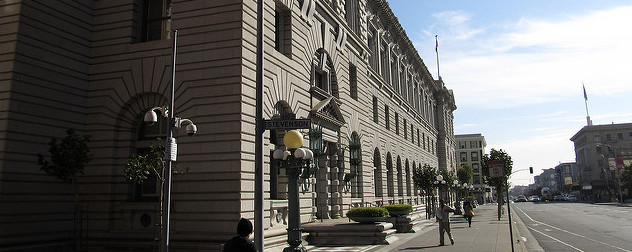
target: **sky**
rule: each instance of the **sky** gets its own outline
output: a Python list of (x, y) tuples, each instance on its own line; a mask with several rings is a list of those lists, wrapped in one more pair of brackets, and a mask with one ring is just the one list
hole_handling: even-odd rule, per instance
[[(514, 173), (509, 181), (514, 185), (527, 185), (534, 182), (533, 176), (540, 174), (543, 169), (553, 168), (561, 162), (575, 162), (574, 145), (569, 139), (587, 124), (585, 103), (594, 125), (632, 122), (632, 1), (552, 0), (449, 0), (441, 1), (419, 0), (389, 0), (389, 5), (435, 79), (440, 74), (447, 88), (453, 90), (457, 107), (454, 116), (455, 134), (482, 133), (487, 142), (486, 151), (502, 149), (512, 157)], [(435, 51), (435, 35), (438, 35), (439, 71), (437, 67), (437, 55)], [(585, 100), (582, 85), (586, 87), (587, 101)], [(528, 173), (529, 167), (534, 167), (534, 175)]]

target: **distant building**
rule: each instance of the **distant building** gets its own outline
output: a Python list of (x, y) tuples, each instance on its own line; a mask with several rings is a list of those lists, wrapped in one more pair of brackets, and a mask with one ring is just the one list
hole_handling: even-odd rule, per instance
[(538, 176), (534, 176), (535, 185), (539, 188), (549, 187), (551, 190), (553, 194), (560, 194), (561, 192), (560, 188), (558, 184), (558, 180), (556, 171), (553, 167), (548, 169), (544, 169), (542, 173)]
[(629, 163), (632, 159), (632, 123), (624, 124), (592, 125), (583, 127), (583, 128), (569, 139), (574, 142), (575, 155), (580, 178), (581, 192), (582, 199), (600, 201), (609, 201), (618, 193), (616, 179), (618, 177), (617, 166), (619, 170), (623, 163)]
[[(482, 157), (485, 152), (486, 143), (485, 138), (482, 134), (478, 133), (479, 134), (465, 134), (455, 135), (455, 140), (457, 144), (457, 149), (456, 154), (459, 165), (468, 164), (473, 168), (473, 179), (471, 182), (477, 191), (481, 192), (485, 191), (486, 185), (482, 179), (483, 175), (481, 165), (480, 165)], [(485, 197), (484, 193), (479, 195), (481, 197)], [(481, 198), (478, 202), (483, 202)]]
[(579, 190), (579, 171), (575, 162), (568, 162), (564, 163), (560, 163), (554, 168), (557, 174), (557, 180), (558, 190), (562, 192), (569, 192), (572, 190)]

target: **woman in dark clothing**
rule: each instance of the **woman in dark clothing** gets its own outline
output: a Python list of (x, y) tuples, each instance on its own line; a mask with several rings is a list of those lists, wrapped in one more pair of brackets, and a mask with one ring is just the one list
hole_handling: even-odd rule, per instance
[(471, 223), (473, 215), (473, 208), (470, 202), (469, 201), (465, 201), (463, 207), (463, 216), (467, 219), (469, 227), (471, 227)]
[(257, 252), (256, 247), (253, 242), (248, 239), (248, 238), (253, 231), (253, 226), (251, 222), (247, 219), (241, 218), (237, 226), (237, 231), (238, 235), (227, 241), (223, 246), (222, 252)]

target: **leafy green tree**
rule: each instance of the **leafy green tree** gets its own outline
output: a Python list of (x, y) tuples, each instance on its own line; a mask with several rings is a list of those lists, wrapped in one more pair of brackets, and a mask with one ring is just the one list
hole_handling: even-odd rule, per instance
[(632, 192), (632, 164), (628, 164), (630, 165), (624, 165), (620, 172), (620, 180), (622, 187), (627, 189), (628, 193), (628, 198), (630, 198), (630, 192)]
[[(508, 179), (512, 172), (513, 162), (510, 156), (504, 151), (502, 149), (498, 150), (492, 148), (489, 154), (485, 154), (482, 158), (481, 164), (483, 176), (483, 178), (487, 184), (495, 188), (496, 192), (498, 196), (498, 219), (499, 221), (502, 213), (502, 206), (504, 203), (502, 195), (508, 187)], [(504, 172), (503, 176), (492, 178), (489, 174), (489, 169), (488, 162), (492, 160), (497, 160), (502, 162), (504, 167)]]
[(162, 175), (164, 170), (166, 167), (164, 157), (165, 151), (164, 144), (159, 137), (155, 142), (151, 144), (148, 152), (135, 154), (129, 159), (124, 169), (124, 176), (127, 181), (140, 184), (147, 180), (148, 176), (154, 175), (161, 181), (163, 181)]
[(426, 200), (426, 219), (430, 218), (430, 209), (432, 200), (430, 199), (434, 197), (435, 186), (433, 182), (437, 180), (436, 179), (437, 174), (436, 169), (432, 167), (428, 164), (425, 164), (421, 167), (417, 167), (413, 168), (413, 182), (416, 188), (421, 189), (424, 193)]
[(463, 164), (458, 168), (457, 169), (457, 177), (461, 184), (464, 183), (466, 183), (471, 184), (473, 176), (473, 168), (468, 164)]
[(80, 231), (79, 207), (80, 209), (78, 185), (77, 181), (80, 176), (84, 174), (84, 169), (91, 159), (88, 143), (91, 137), (88, 135), (78, 135), (73, 128), (69, 128), (66, 132), (67, 136), (61, 139), (53, 137), (49, 143), (49, 158), (41, 154), (37, 154), (38, 161), (37, 162), (41, 169), (47, 174), (55, 177), (65, 183), (71, 183), (74, 191), (74, 230), (76, 241), (77, 250), (80, 250), (80, 240), (81, 236)]
[(80, 135), (76, 134), (74, 129), (71, 128), (66, 131), (67, 135), (65, 138), (61, 139), (53, 137), (49, 143), (50, 162), (43, 154), (37, 154), (38, 160), (38, 164), (44, 172), (49, 175), (54, 176), (66, 183), (73, 183), (76, 187), (76, 183), (78, 176), (83, 175), (85, 167), (89, 162), (91, 158), (87, 144), (90, 140), (90, 135)]
[[(157, 137), (156, 141), (151, 144), (148, 152), (132, 155), (128, 161), (124, 169), (124, 176), (127, 181), (141, 184), (151, 176), (155, 176), (160, 183), (159, 202), (159, 206), (161, 210), (159, 213), (159, 220), (162, 221), (164, 198), (163, 190), (165, 182), (164, 175), (166, 168), (165, 152), (164, 141)], [(177, 170), (177, 164), (174, 164), (172, 168), (172, 174), (184, 173)], [(185, 167), (185, 173), (189, 171), (189, 167)]]

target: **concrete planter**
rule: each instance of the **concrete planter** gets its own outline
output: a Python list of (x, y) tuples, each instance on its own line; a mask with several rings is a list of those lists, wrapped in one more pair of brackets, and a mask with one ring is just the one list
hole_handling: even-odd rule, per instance
[(409, 210), (405, 210), (401, 211), (389, 211), (389, 215), (392, 217), (404, 217), (408, 215), (411, 211)]
[(386, 221), (386, 217), (363, 217), (359, 216), (353, 217), (348, 217), (348, 218), (356, 222), (362, 223), (365, 224), (370, 224), (378, 222), (382, 222)]

